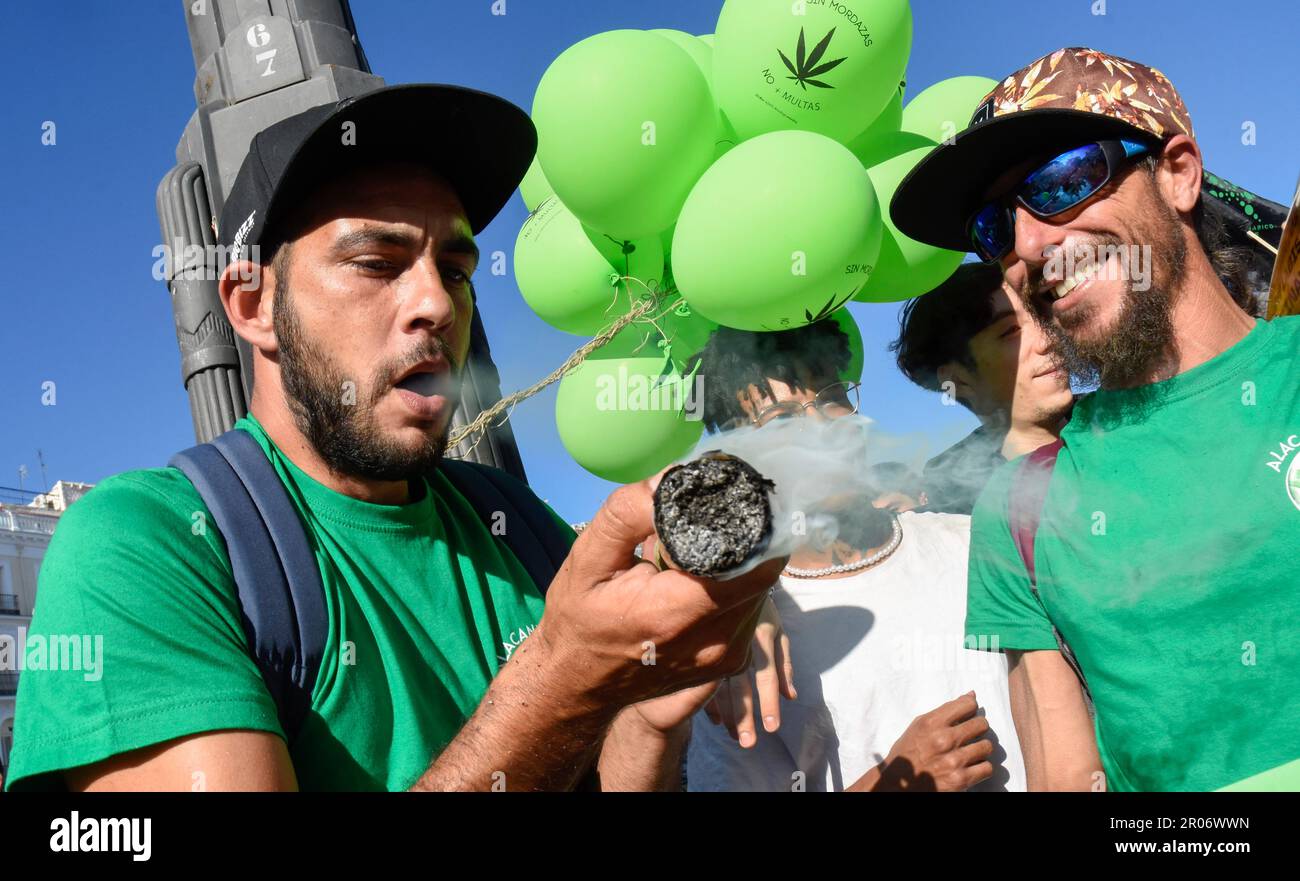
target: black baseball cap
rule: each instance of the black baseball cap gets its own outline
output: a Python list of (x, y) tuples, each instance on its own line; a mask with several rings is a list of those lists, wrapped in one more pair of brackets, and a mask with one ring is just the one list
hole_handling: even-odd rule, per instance
[(472, 231), (477, 234), (494, 219), (520, 184), (536, 153), (537, 137), (533, 123), (523, 110), (500, 97), (463, 87), (439, 84), (410, 84), (385, 87), (332, 103), (316, 106), (272, 124), (254, 136), (247, 155), (227, 195), (218, 226), (218, 238), (234, 261), (244, 248), (274, 246), (277, 233), (274, 226), (288, 204), (309, 197), (312, 189), (343, 169), (384, 161), (405, 161), (426, 165), (447, 181), (462, 202)]

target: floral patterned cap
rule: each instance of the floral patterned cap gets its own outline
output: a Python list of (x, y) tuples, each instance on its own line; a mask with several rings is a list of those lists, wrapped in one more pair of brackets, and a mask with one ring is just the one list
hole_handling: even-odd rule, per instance
[(1180, 132), (1194, 138), (1190, 114), (1169, 79), (1155, 68), (1088, 48), (1063, 48), (1041, 58), (1005, 78), (981, 103), (971, 121), (972, 127), (991, 119), (1028, 111), (1052, 108), (1089, 112), (1119, 119), (1160, 140)]
[[(973, 213), (985, 203), (990, 186), (1015, 166), (1038, 158), (1044, 161), (1059, 153), (1099, 139), (1128, 139), (1159, 142), (1180, 134), (1195, 137), (1190, 114), (1168, 77), (1153, 67), (1089, 48), (1062, 48), (1041, 57), (1008, 76), (982, 99), (967, 128), (931, 151), (897, 187), (889, 208), (892, 220), (903, 234), (928, 244), (963, 252), (972, 250), (967, 226)], [(1231, 242), (1259, 250), (1261, 260), (1269, 260), (1280, 236), (1285, 208), (1207, 172), (1203, 174), (1202, 196), (1208, 210), (1223, 218)]]

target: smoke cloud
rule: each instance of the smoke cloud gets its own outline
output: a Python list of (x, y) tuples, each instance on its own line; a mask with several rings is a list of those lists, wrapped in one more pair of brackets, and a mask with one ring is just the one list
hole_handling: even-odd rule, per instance
[(769, 559), (787, 555), (797, 548), (807, 546), (823, 549), (840, 540), (863, 550), (879, 535), (888, 535), (890, 514), (871, 505), (880, 490), (873, 480), (871, 466), (885, 461), (901, 461), (919, 471), (927, 445), (921, 439), (892, 437), (879, 430), (873, 420), (860, 414), (831, 420), (808, 417), (779, 420), (763, 426), (749, 426), (706, 437), (683, 462), (716, 450), (742, 459), (775, 484), (772, 494), (773, 533), (767, 549), (724, 577), (735, 577)]

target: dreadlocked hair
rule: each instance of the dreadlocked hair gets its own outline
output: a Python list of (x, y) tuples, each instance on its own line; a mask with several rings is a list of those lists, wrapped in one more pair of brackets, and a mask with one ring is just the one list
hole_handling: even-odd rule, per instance
[(688, 370), (700, 365), (703, 382), (703, 420), (709, 432), (715, 432), (732, 420), (746, 416), (736, 396), (753, 384), (769, 397), (775, 396), (768, 378), (776, 379), (794, 388), (816, 392), (821, 389), (808, 389), (805, 380), (834, 382), (847, 367), (851, 359), (849, 338), (834, 319), (825, 319), (796, 329), (770, 332), (754, 332), (722, 327), (715, 331), (702, 351), (691, 359)]

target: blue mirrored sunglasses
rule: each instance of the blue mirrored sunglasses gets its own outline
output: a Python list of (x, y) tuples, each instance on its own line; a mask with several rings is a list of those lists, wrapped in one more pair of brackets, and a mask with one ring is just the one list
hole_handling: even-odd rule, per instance
[(973, 214), (967, 226), (977, 255), (985, 262), (999, 261), (1014, 245), (1015, 204), (1019, 204), (1040, 218), (1047, 218), (1073, 208), (1092, 196), (1109, 182), (1125, 163), (1149, 153), (1150, 147), (1143, 143), (1125, 140), (1107, 140), (1081, 146), (1061, 154), (1030, 173), (1018, 187), (1006, 196), (986, 205)]

